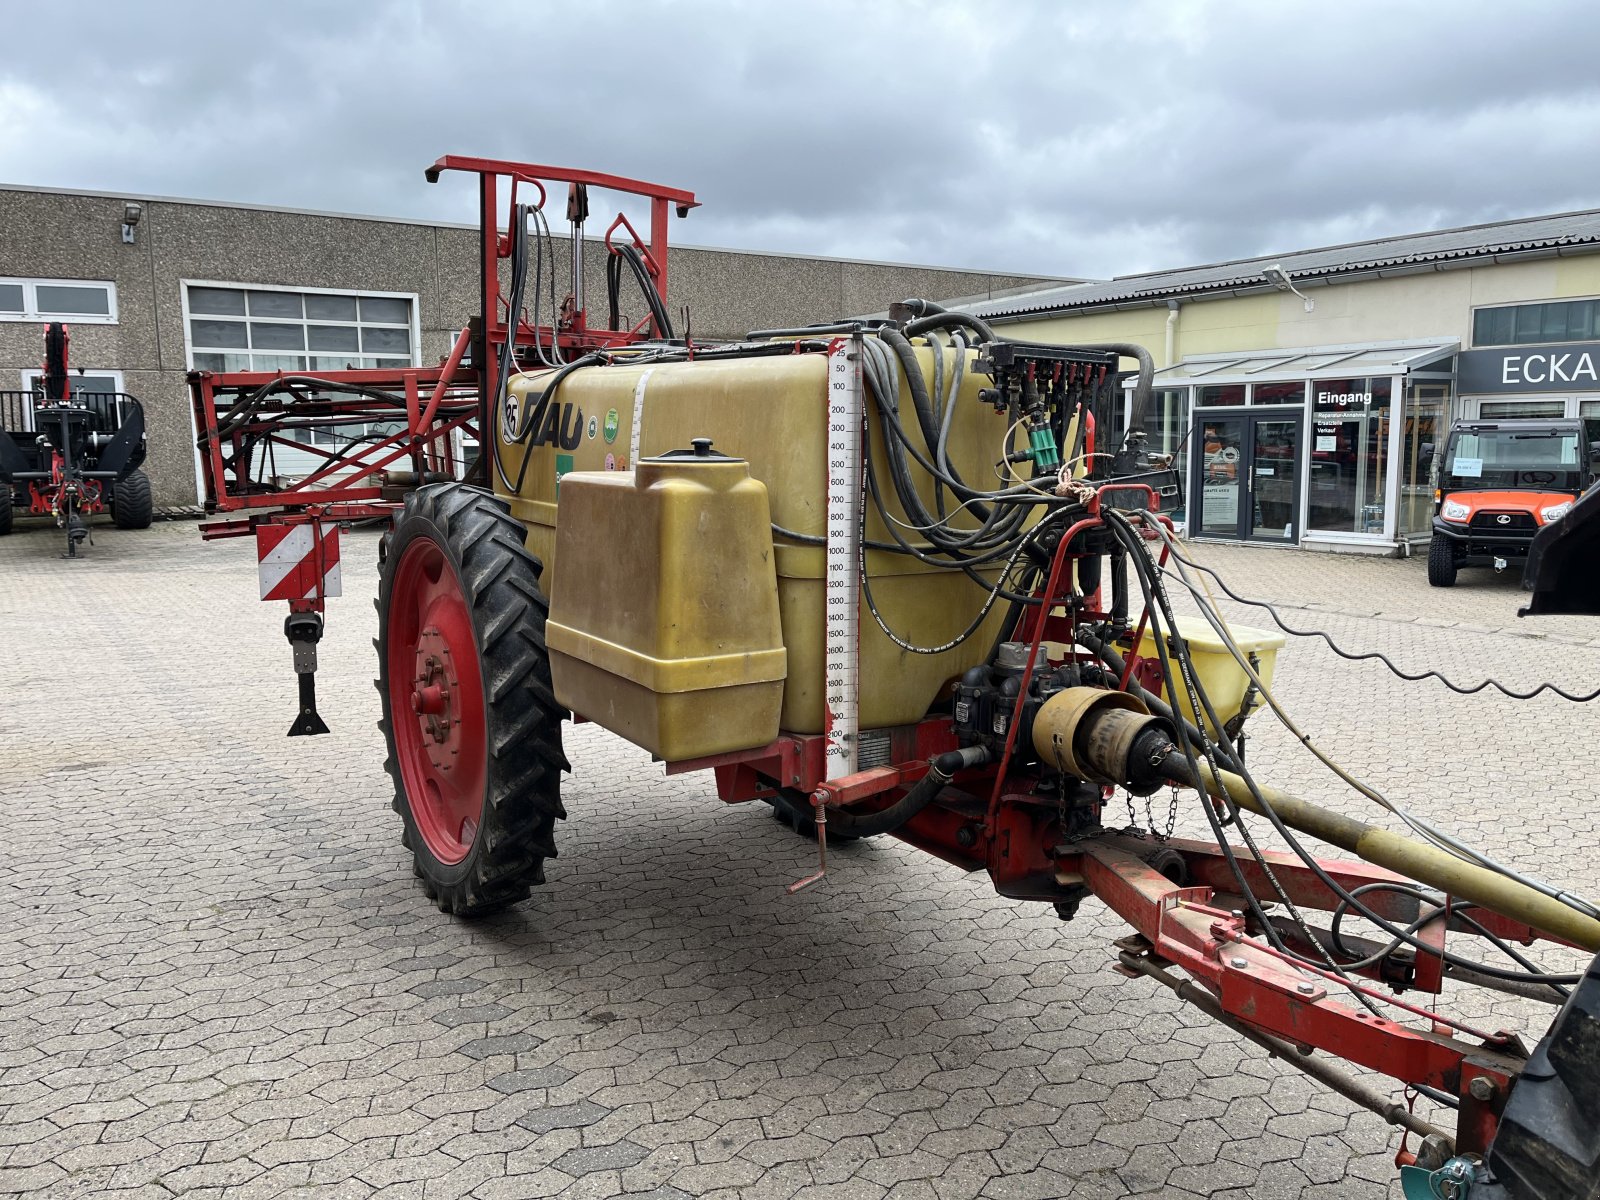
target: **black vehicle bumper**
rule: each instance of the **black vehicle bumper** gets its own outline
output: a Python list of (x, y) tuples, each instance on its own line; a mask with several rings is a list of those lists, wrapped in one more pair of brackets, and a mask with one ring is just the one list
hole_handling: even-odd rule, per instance
[(1536, 531), (1521, 530), (1504, 533), (1496, 533), (1443, 521), (1436, 517), (1432, 523), (1433, 536), (1452, 542), (1457, 548), (1458, 565), (1467, 566), (1492, 565), (1494, 559), (1519, 560), (1526, 558)]

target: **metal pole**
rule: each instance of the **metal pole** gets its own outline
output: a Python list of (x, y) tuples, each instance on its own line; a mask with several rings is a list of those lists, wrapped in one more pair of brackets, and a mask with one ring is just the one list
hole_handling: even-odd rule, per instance
[[(1521, 883), (1429, 845), (1328, 810), (1275, 788), (1259, 784), (1257, 789), (1271, 810), (1288, 826), (1356, 854), (1360, 858), (1533, 927), (1593, 953), (1600, 952), (1600, 921), (1582, 914), (1572, 908)], [(1205, 761), (1199, 763), (1207, 792), (1221, 799), (1225, 795), (1242, 807), (1265, 817), (1268, 813), (1242, 776), (1221, 770), (1219, 780)], [(1175, 751), (1163, 765), (1170, 778), (1192, 784), (1187, 763)]]
[(1141, 955), (1123, 952), (1118, 955), (1121, 966), (1161, 983), (1181, 998), (1263, 1048), (1270, 1054), (1301, 1070), (1351, 1101), (1378, 1114), (1387, 1122), (1423, 1136), (1439, 1136), (1454, 1146), (1454, 1139), (1443, 1130), (1410, 1112), (1407, 1107), (1369, 1088), (1347, 1073), (1321, 1060), (1299, 1051), (1290, 1043), (1255, 1028), (1229, 1014), (1210, 992), (1190, 981), (1179, 979)]

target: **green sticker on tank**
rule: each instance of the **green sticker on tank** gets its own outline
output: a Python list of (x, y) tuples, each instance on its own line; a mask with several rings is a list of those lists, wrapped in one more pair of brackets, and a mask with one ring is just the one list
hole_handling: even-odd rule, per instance
[(570, 454), (556, 454), (555, 459), (555, 489), (557, 498), (559, 498), (560, 483), (564, 475), (574, 470), (574, 456)]
[(607, 411), (604, 420), (603, 433), (604, 439), (607, 444), (613, 443), (619, 431), (619, 411), (613, 408)]

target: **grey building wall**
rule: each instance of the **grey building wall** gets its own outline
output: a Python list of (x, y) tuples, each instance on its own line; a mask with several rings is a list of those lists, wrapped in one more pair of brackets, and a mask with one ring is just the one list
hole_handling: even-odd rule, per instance
[[(71, 361), (76, 368), (122, 371), (125, 389), (145, 404), (149, 434), (148, 464), (158, 506), (191, 505), (196, 499), (182, 309), (182, 280), (416, 293), (424, 363), (438, 362), (478, 304), (477, 230), (461, 226), (124, 195), (102, 195), (0, 186), (0, 276), (105, 280), (116, 283), (119, 319), (116, 325), (72, 324)], [(756, 328), (804, 324), (886, 308), (890, 302), (913, 295), (937, 298), (984, 296), (1061, 281), (1039, 277), (677, 246), (669, 259), (669, 305), (676, 322), (687, 304), (695, 337), (730, 338)], [(0, 320), (0, 390), (21, 387), (20, 370), (37, 368), (42, 356), (42, 325)], [(585, 245), (586, 291), (591, 325), (605, 322), (604, 247), (593, 240)], [(558, 236), (553, 242), (558, 298), (570, 290), (569, 243)], [(134, 245), (122, 243), (123, 204), (130, 199), (143, 205)], [(636, 321), (644, 312), (637, 289), (625, 275), (622, 311)], [(692, 229), (693, 216), (671, 226), (675, 238)]]

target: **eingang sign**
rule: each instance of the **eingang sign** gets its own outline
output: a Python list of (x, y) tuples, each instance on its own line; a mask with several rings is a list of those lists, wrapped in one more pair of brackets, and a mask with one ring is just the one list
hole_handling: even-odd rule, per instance
[(1464, 351), (1457, 355), (1457, 389), (1459, 394), (1514, 393), (1565, 391), (1600, 391), (1600, 342), (1548, 345), (1533, 345)]

